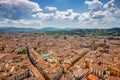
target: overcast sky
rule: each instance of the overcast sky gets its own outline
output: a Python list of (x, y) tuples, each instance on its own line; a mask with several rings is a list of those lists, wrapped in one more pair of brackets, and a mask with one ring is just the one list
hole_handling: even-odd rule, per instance
[(120, 27), (120, 0), (0, 0), (0, 27), (12, 27), (37, 28), (49, 27), (64, 28), (107, 28)]

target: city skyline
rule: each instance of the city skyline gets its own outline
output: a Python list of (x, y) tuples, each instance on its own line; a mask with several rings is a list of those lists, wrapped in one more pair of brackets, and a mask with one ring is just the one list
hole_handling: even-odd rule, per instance
[(74, 0), (51, 0), (53, 1), (47, 0), (1, 0), (0, 3), (0, 27), (14, 27), (33, 28), (42, 28), (46, 27), (65, 28), (107, 28), (120, 27), (120, 4), (119, 6), (120, 1), (118, 0), (80, 0), (82, 1), (77, 0), (73, 1)]

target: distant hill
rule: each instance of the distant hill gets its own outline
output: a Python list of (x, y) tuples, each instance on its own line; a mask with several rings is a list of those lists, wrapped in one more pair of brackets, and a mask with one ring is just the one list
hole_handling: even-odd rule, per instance
[(37, 29), (29, 28), (21, 28), (9, 27), (1, 27), (0, 30), (0, 32), (34, 32), (39, 31)]
[(29, 28), (23, 28), (9, 27), (1, 27), (0, 30), (0, 32), (41, 32), (54, 31), (58, 31), (62, 30), (62, 29), (50, 27), (43, 28), (39, 29)]
[(48, 27), (44, 28), (38, 30), (43, 31), (45, 32), (48, 31), (58, 31), (63, 30), (63, 29), (51, 27)]
[(120, 28), (116, 28), (106, 29), (74, 29), (76, 28), (68, 30), (61, 31), (57, 31), (47, 32), (48, 34), (52, 34), (51, 35), (56, 33), (62, 35), (66, 35), (64, 34), (71, 35), (75, 35), (86, 36), (90, 35), (88, 36), (120, 36)]
[(120, 36), (120, 28), (115, 27), (117, 28), (103, 29), (85, 29), (73, 28), (69, 28), (59, 29), (61, 28), (48, 27), (39, 29), (29, 28), (22, 28), (8, 27), (1, 27), (0, 30), (0, 32), (46, 32), (48, 34), (56, 34), (54, 33), (61, 34), (76, 35), (82, 35), (82, 36), (86, 35), (101, 36)]

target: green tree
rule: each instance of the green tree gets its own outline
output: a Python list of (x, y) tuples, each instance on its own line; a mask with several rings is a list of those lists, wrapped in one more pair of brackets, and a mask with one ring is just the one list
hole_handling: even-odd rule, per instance
[(18, 52), (17, 54), (26, 54), (27, 52), (24, 48), (23, 50)]

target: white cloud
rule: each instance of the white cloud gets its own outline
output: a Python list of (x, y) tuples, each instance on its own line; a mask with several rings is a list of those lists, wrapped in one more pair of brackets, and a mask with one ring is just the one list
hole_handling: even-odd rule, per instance
[(89, 21), (91, 17), (91, 16), (90, 12), (85, 12), (87, 13), (82, 13), (79, 18), (79, 21)]
[(114, 4), (114, 0), (112, 0), (108, 2), (104, 5), (104, 9), (105, 7), (109, 12), (113, 12), (113, 13), (118, 10), (117, 6)]
[(106, 16), (103, 14), (103, 11), (96, 11), (98, 12), (93, 12), (92, 15), (92, 19), (102, 19)]
[[(80, 17), (79, 18), (79, 22), (84, 25), (88, 26), (91, 25), (95, 27), (108, 28), (109, 26), (109, 28), (114, 26), (118, 26), (118, 24), (120, 24), (119, 20), (120, 22), (120, 9), (114, 4), (114, 0), (110, 0), (110, 1), (103, 5), (103, 3), (98, 0), (94, 0), (92, 1), (85, 1), (85, 5), (86, 3), (88, 5), (90, 10), (87, 12), (82, 13)], [(104, 11), (103, 9), (104, 7)]]
[(120, 9), (115, 5), (114, 0), (111, 0), (105, 4), (104, 7), (106, 10), (102, 13), (105, 15), (104, 22), (107, 22), (105, 23), (109, 22), (118, 23), (118, 22), (120, 19)]
[(43, 23), (39, 20), (23, 20), (25, 19), (17, 20), (12, 20), (8, 19), (4, 19), (0, 22), (0, 26), (4, 26), (15, 27), (23, 27), (28, 28), (26, 27), (31, 28), (39, 28), (43, 26)]
[(80, 15), (80, 13), (76, 13), (71, 9), (66, 10), (68, 11), (59, 11), (57, 10), (56, 12), (44, 13), (40, 12), (42, 13), (38, 13), (32, 16), (35, 17), (36, 17), (42, 20), (51, 20), (52, 19), (57, 20), (61, 19), (62, 20), (71, 20), (71, 21), (78, 18)]
[(34, 16), (34, 17), (38, 17), (42, 20), (46, 20), (53, 19), (54, 13), (39, 13), (35, 15)]
[(79, 17), (81, 15), (78, 13), (73, 12), (73, 10), (71, 9), (66, 10), (68, 11), (56, 11), (55, 15), (55, 19), (70, 20), (74, 20), (74, 19)]
[(42, 10), (37, 3), (29, 1), (30, 0), (0, 0), (0, 15), (1, 17), (15, 20), (15, 19), (19, 19), (24, 16), (26, 15), (29, 16), (34, 13), (41, 11), (42, 11)]
[(116, 18), (113, 13), (111, 13), (107, 10), (102, 13), (105, 15), (105, 16), (103, 20), (105, 22), (113, 22), (117, 19)]
[(94, 0), (92, 1), (85, 1), (85, 5), (86, 3), (88, 5), (90, 10), (93, 11), (97, 11), (101, 10), (103, 3), (98, 0)]
[(50, 11), (56, 11), (58, 9), (56, 7), (48, 6), (47, 7), (46, 5), (45, 10)]

